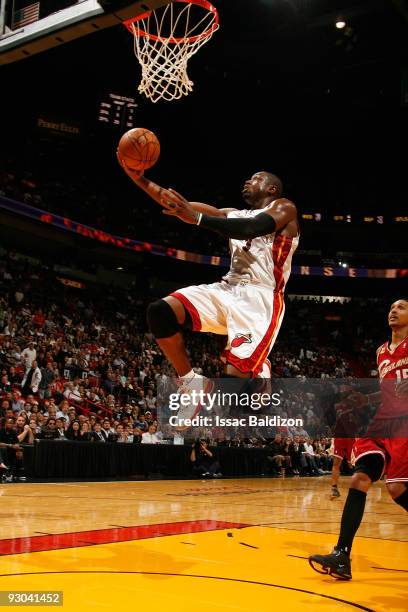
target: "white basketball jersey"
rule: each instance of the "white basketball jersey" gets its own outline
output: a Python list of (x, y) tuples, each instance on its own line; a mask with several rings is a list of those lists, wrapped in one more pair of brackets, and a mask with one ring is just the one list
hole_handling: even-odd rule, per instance
[[(276, 291), (283, 291), (290, 276), (292, 257), (299, 243), (299, 236), (293, 237), (284, 236), (278, 231), (271, 234), (249, 240), (230, 239), (231, 264), (229, 272), (222, 278), (228, 282), (234, 284), (242, 281), (246, 281), (251, 284), (266, 286)], [(228, 218), (251, 218), (265, 211), (270, 205), (265, 209), (235, 211), (228, 213)]]

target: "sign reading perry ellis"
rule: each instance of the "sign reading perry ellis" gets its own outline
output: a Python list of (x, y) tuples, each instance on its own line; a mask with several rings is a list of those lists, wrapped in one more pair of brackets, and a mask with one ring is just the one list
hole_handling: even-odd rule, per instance
[(80, 125), (72, 121), (56, 120), (41, 115), (36, 118), (36, 127), (40, 130), (59, 135), (67, 136), (76, 137), (81, 135), (81, 130)]

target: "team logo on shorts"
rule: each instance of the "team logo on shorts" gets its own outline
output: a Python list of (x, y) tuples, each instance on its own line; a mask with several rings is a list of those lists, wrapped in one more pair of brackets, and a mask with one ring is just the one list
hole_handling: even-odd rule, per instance
[(231, 345), (232, 348), (235, 348), (239, 347), (245, 343), (252, 343), (252, 334), (236, 334), (235, 338), (232, 340)]

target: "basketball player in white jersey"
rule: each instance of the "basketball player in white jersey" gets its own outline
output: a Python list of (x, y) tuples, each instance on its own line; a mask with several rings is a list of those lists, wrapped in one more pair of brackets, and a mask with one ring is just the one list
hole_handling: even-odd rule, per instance
[[(192, 390), (209, 392), (208, 381), (193, 371), (181, 331), (184, 328), (228, 336), (228, 342), (223, 354), (226, 365), (226, 375), (238, 377), (256, 377), (263, 372), (270, 376), (267, 357), (276, 339), (284, 314), (284, 290), (290, 274), (292, 257), (299, 243), (299, 229), (295, 204), (282, 196), (282, 183), (278, 177), (266, 171), (258, 172), (245, 182), (242, 195), (249, 208), (244, 210), (230, 208), (218, 209), (207, 204), (188, 201), (174, 190), (166, 190), (132, 170), (118, 157), (120, 164), (133, 181), (164, 208), (164, 214), (178, 217), (183, 222), (217, 232), (230, 240), (231, 268), (220, 282), (183, 288), (149, 305), (147, 315), (150, 328), (164, 354), (173, 365), (182, 382), (180, 393), (185, 394)], [(187, 406), (181, 406), (178, 412), (179, 419), (193, 418), (202, 407), (192, 402)]]

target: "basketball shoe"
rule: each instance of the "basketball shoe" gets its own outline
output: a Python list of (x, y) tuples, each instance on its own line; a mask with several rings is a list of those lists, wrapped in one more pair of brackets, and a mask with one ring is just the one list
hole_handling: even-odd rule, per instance
[(331, 492), (330, 499), (333, 500), (340, 497), (340, 493), (337, 486), (335, 485), (333, 486), (332, 487)]
[[(352, 578), (351, 569), (351, 564), (349, 556), (344, 551), (340, 550), (335, 547), (332, 553), (325, 555), (311, 555), (308, 560), (311, 567), (317, 572), (323, 574), (328, 574), (333, 577), (340, 580), (349, 580)], [(321, 569), (318, 569), (319, 565)]]
[(197, 416), (205, 406), (205, 395), (212, 392), (214, 388), (214, 383), (209, 379), (201, 375), (195, 373), (187, 380), (179, 379), (178, 383), (179, 387), (178, 393), (179, 403), (179, 408), (177, 414), (178, 423), (175, 428), (180, 431), (190, 428), (192, 425), (185, 425), (184, 422), (187, 419), (192, 419)]

